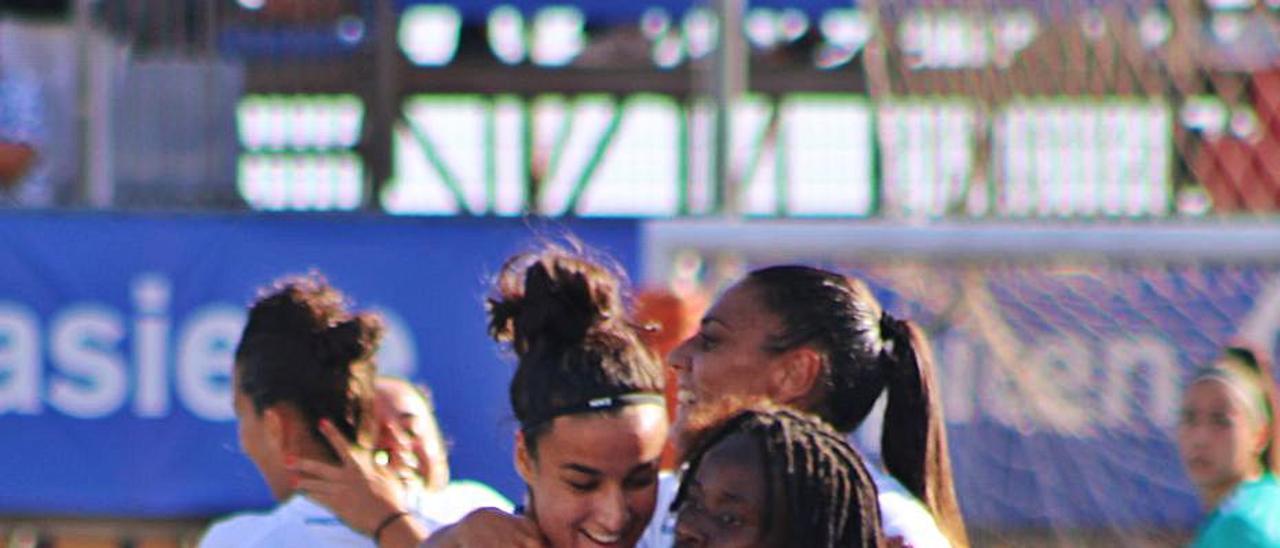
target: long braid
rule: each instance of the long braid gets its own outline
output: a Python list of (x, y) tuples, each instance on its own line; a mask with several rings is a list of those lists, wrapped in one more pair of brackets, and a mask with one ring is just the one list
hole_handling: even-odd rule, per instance
[[(734, 434), (749, 435), (759, 446), (765, 471), (767, 516), (782, 515), (783, 535), (789, 545), (836, 548), (850, 546), (879, 547), (883, 541), (875, 486), (859, 454), (849, 443), (818, 418), (787, 409), (756, 410), (752, 409), (734, 416), (704, 438), (690, 453), (688, 475), (695, 474), (708, 450)], [(675, 504), (678, 509), (686, 499), (685, 481), (677, 495)]]

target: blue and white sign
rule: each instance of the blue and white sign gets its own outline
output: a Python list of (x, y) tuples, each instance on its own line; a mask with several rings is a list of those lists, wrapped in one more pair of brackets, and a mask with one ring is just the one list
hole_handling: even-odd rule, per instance
[[(531, 247), (538, 233), (518, 220), (382, 219), (355, 217), (162, 216), (13, 214), (0, 218), (0, 468), (0, 513), (145, 517), (206, 516), (270, 503), (265, 485), (238, 447), (231, 404), (230, 366), (248, 305), (259, 288), (286, 274), (318, 270), (354, 299), (358, 308), (374, 308), (384, 313), (390, 328), (380, 359), (382, 370), (411, 376), (436, 390), (441, 423), (451, 443), (455, 476), (483, 480), (514, 496), (521, 488), (510, 464), (512, 428), (505, 388), (513, 368), (486, 336), (482, 303), (488, 279), (511, 253)], [(628, 270), (636, 270), (637, 229), (631, 221), (597, 221), (564, 226), (588, 244), (612, 255)]]

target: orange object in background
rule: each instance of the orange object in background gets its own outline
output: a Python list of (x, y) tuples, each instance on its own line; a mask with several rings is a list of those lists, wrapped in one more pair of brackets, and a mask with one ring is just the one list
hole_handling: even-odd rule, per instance
[[(701, 294), (682, 295), (668, 289), (648, 289), (640, 292), (635, 300), (634, 319), (642, 324), (655, 324), (658, 330), (642, 332), (641, 339), (664, 361), (666, 378), (666, 400), (669, 416), (674, 418), (678, 379), (667, 361), (667, 357), (680, 343), (696, 334), (702, 316), (709, 304), (709, 300)], [(669, 441), (663, 455), (662, 465), (664, 469), (673, 469), (676, 465), (672, 446)]]
[(1253, 99), (1252, 105), (1258, 124), (1256, 133), (1245, 138), (1232, 135), (1207, 136), (1201, 148), (1192, 160), (1191, 167), (1196, 177), (1212, 200), (1214, 211), (1218, 213), (1234, 213), (1245, 212), (1268, 213), (1280, 211), (1280, 69), (1254, 73), (1250, 83)]

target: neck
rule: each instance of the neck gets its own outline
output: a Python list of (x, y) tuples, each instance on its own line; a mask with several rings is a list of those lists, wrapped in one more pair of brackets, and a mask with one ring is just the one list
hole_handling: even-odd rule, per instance
[(1256, 470), (1242, 476), (1239, 480), (1232, 482), (1207, 487), (1202, 490), (1202, 496), (1206, 508), (1211, 511), (1219, 507), (1224, 501), (1240, 484), (1255, 481), (1261, 476), (1261, 472)]

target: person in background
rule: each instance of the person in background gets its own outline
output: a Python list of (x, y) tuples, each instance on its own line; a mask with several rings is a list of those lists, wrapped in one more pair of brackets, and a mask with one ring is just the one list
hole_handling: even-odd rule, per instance
[(408, 507), (440, 524), (454, 523), (472, 510), (488, 507), (510, 512), (513, 508), (510, 501), (483, 483), (469, 480), (451, 480), (446, 444), (437, 420), (432, 395), (426, 388), (399, 378), (380, 375), (375, 384), (374, 418), (378, 426), (378, 437), (374, 446), (406, 484), (406, 499)]
[(1229, 347), (1211, 366), (1199, 372), (1185, 390), (1177, 433), (1179, 451), (1192, 481), (1210, 514), (1198, 531), (1192, 546), (1199, 548), (1217, 548), (1280, 547), (1280, 484), (1277, 480), (1278, 465), (1276, 411), (1277, 407), (1276, 386), (1269, 365), (1262, 356), (1245, 347)]
[[(352, 443), (371, 441), (375, 366), (372, 360), (384, 331), (379, 319), (371, 313), (349, 313), (345, 297), (317, 275), (281, 280), (253, 304), (235, 353), (232, 382), (239, 439), (242, 450), (260, 471), (278, 505), (268, 513), (236, 515), (214, 524), (200, 541), (201, 548), (371, 546), (370, 539), (348, 527), (299, 488), (299, 479), (288, 465), (301, 458), (336, 464), (341, 457), (330, 448), (322, 428)], [(398, 512), (391, 520), (411, 521), (413, 526), (429, 531), (433, 524), (421, 515), (408, 520), (409, 512)]]

